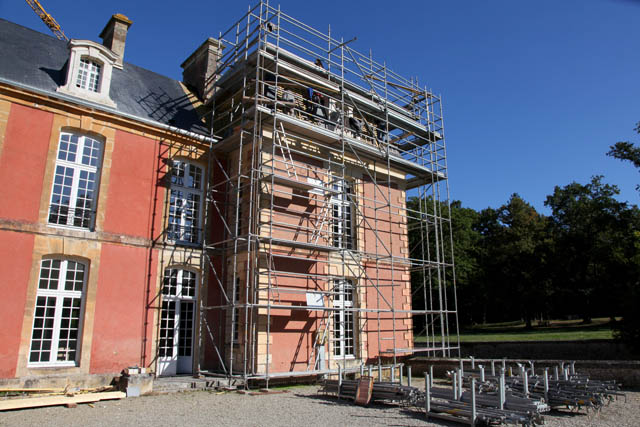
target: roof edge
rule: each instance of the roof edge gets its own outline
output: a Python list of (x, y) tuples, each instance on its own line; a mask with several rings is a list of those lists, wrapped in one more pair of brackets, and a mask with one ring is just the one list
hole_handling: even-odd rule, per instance
[(137, 121), (147, 125), (153, 126), (169, 132), (176, 133), (189, 138), (194, 139), (200, 142), (206, 142), (214, 144), (219, 142), (219, 138), (204, 135), (191, 131), (162, 123), (157, 121), (148, 119), (119, 111), (113, 108), (97, 104), (70, 96), (59, 93), (55, 93), (17, 82), (0, 77), (0, 83), (4, 84), (56, 99), (68, 102), (125, 118)]

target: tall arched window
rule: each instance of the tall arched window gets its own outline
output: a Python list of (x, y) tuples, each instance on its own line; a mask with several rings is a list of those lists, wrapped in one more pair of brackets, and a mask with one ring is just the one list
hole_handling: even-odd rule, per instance
[(346, 249), (354, 249), (354, 222), (352, 212), (352, 183), (341, 178), (336, 178), (332, 186), (335, 193), (331, 196), (332, 219), (332, 228), (331, 232), (332, 240), (332, 246), (337, 248)]
[(94, 227), (99, 178), (99, 173), (102, 156), (102, 143), (94, 138), (79, 134), (67, 132), (62, 132), (60, 136), (55, 168), (54, 180), (51, 195), (48, 222), (52, 224), (77, 227), (90, 229)]
[(203, 197), (203, 169), (199, 166), (184, 160), (171, 160), (171, 182), (167, 234), (168, 240), (183, 244), (196, 244), (201, 242), (202, 201)]
[(29, 365), (58, 366), (75, 366), (79, 350), (84, 290), (88, 273), (86, 264), (76, 260), (57, 258), (46, 258), (41, 261), (37, 294), (33, 320), (29, 358)]

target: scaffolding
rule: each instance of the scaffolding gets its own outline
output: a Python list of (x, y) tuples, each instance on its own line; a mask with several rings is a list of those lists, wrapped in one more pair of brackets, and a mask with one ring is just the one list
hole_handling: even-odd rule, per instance
[[(219, 372), (231, 378), (247, 380), (325, 374), (357, 368), (363, 364), (398, 364), (399, 357), (416, 353), (445, 357), (459, 355), (458, 323), (445, 142), (441, 98), (418, 84), (418, 78), (405, 79), (378, 61), (349, 47), (351, 42), (317, 30), (281, 12), (263, 0), (217, 38), (221, 49), (208, 96), (213, 142), (209, 151), (203, 250), (200, 320), (200, 372)], [(414, 326), (425, 341), (422, 347), (413, 346)]]

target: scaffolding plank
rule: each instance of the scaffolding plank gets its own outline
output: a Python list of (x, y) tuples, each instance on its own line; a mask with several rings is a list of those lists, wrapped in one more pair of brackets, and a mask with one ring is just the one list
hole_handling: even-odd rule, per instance
[[(276, 112), (258, 105), (258, 109), (264, 113), (273, 115), (279, 121), (287, 123), (288, 127), (296, 132), (308, 137), (313, 138), (323, 137), (322, 141), (336, 144), (340, 142), (341, 135), (335, 132), (283, 113)], [(445, 179), (445, 175), (441, 173), (435, 173), (427, 167), (418, 164), (393, 153), (388, 153), (389, 159), (394, 167), (404, 172), (419, 176), (424, 179), (432, 177), (434, 181)], [(365, 142), (346, 136), (344, 136), (345, 141), (362, 155), (377, 160), (387, 158), (387, 152)]]
[(260, 241), (267, 243), (269, 242), (275, 245), (280, 245), (294, 247), (309, 249), (313, 250), (330, 251), (339, 251), (342, 249), (336, 247), (316, 244), (304, 242), (285, 239), (273, 238), (265, 237), (261, 237)]
[(277, 174), (266, 174), (262, 177), (262, 181), (269, 182), (272, 180), (277, 184), (279, 184), (309, 191), (315, 190), (316, 191), (320, 191), (325, 194), (337, 194), (339, 191), (328, 188), (327, 186), (308, 181), (309, 180), (303, 180), (302, 177), (300, 179), (296, 179), (281, 175)]
[(102, 400), (109, 400), (125, 398), (127, 393), (116, 391), (114, 392), (91, 393), (74, 396), (57, 396), (37, 397), (21, 399), (11, 399), (0, 401), (0, 411), (6, 410), (41, 407), (94, 402)]

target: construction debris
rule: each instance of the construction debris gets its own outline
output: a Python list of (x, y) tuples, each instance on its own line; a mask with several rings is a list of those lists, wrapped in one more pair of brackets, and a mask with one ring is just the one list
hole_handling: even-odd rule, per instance
[(120, 399), (126, 397), (125, 393), (117, 391), (111, 391), (112, 392), (89, 393), (70, 396), (57, 396), (35, 397), (9, 399), (0, 401), (0, 411), (7, 410), (30, 408), (50, 406), (65, 405), (72, 408), (74, 404), (83, 403), (89, 403), (106, 400)]

